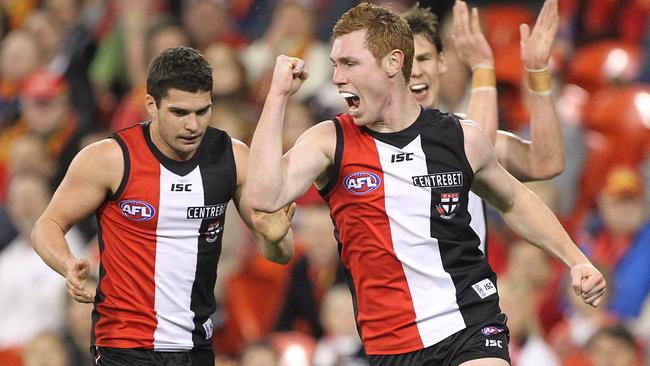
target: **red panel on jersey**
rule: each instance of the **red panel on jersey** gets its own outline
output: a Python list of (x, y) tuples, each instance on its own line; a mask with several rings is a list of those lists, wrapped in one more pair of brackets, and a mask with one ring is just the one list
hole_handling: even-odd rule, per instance
[(158, 217), (160, 164), (147, 147), (141, 126), (138, 125), (118, 133), (128, 147), (130, 158), (129, 180), (121, 196), (113, 201), (109, 201), (99, 209), (101, 241), (103, 245), (101, 260), (105, 272), (100, 281), (99, 288), (105, 299), (96, 305), (96, 311), (100, 314), (94, 329), (97, 346), (121, 348), (153, 348), (153, 337), (157, 324), (154, 297), (155, 293), (154, 282), (156, 251), (156, 233)]
[(326, 196), (336, 225), (340, 233), (339, 239), (342, 245), (341, 259), (352, 276), (358, 303), (357, 320), (359, 324), (365, 349), (368, 354), (392, 354), (409, 352), (423, 348), (422, 341), (415, 323), (415, 312), (403, 268), (394, 251), (389, 222), (384, 203), (384, 178), (375, 142), (373, 138), (355, 125), (350, 116), (342, 115), (339, 120), (343, 129), (344, 145), (339, 174), (339, 180), (331, 193)]

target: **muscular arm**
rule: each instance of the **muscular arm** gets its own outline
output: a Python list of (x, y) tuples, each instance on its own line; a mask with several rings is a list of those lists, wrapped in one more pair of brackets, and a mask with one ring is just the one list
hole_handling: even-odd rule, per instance
[(472, 190), (501, 212), (508, 225), (515, 233), (536, 246), (557, 257), (571, 269), (573, 289), (581, 295), (586, 302), (597, 306), (604, 292), (605, 284), (601, 274), (594, 268), (586, 257), (572, 241), (550, 210), (543, 204), (539, 198), (514, 178), (498, 163), (491, 144), (487, 138), (476, 124), (464, 122), (463, 127), (465, 138), (465, 150), (469, 161), (475, 173)]
[[(531, 117), (531, 140), (527, 141), (505, 132), (499, 131), (495, 145), (498, 159), (509, 172), (522, 181), (549, 179), (561, 173), (564, 168), (564, 154), (563, 143), (559, 121), (550, 88), (543, 92), (533, 92), (528, 88), (526, 97), (530, 105)], [(559, 20), (557, 8), (557, 0), (547, 0), (544, 5), (531, 32), (526, 24), (522, 24), (520, 28), (521, 44), (521, 55), (522, 63), (527, 70), (540, 70), (547, 69), (552, 47), (557, 31)]]
[(234, 198), (234, 202), (242, 219), (254, 236), (264, 256), (269, 260), (281, 264), (285, 264), (293, 257), (294, 249), (293, 237), (290, 228), (291, 220), (295, 209), (295, 205), (289, 205), (273, 213), (256, 212), (252, 209), (246, 196), (241, 195), (247, 182), (248, 147), (243, 143), (233, 139), (233, 150), (236, 162), (237, 170), (237, 187)]
[(266, 212), (273, 212), (290, 203), (303, 194), (332, 163), (336, 141), (335, 127), (331, 121), (323, 122), (307, 130), (298, 140), (292, 149), (282, 156), (282, 133), (284, 114), (288, 97), (297, 90), (302, 82), (300, 75), (302, 68), (297, 66), (299, 60), (280, 55), (276, 62), (271, 88), (267, 96), (265, 104), (251, 143), (247, 190), (246, 195), (254, 209)]
[(102, 203), (108, 194), (117, 190), (123, 174), (124, 164), (122, 153), (116, 141), (112, 140), (104, 140), (88, 146), (79, 153), (72, 162), (64, 179), (56, 191), (48, 206), (36, 223), (32, 232), (32, 240), (34, 248), (47, 265), (66, 278), (66, 283), (71, 296), (79, 301), (87, 302), (91, 301), (91, 294), (83, 289), (83, 284), (88, 273), (89, 266), (87, 261), (76, 259), (71, 253), (67, 242), (64, 237), (65, 233), (76, 223), (94, 212)]
[[(491, 49), (481, 30), (477, 8), (473, 8), (470, 16), (467, 5), (464, 1), (456, 1), (453, 10), (453, 19), (454, 41), (455, 47), (461, 61), (465, 63), (472, 71), (472, 82), (473, 86), (468, 105), (467, 118), (478, 123), (493, 144), (496, 140), (498, 123), (497, 92), (494, 77), (494, 57)], [(483, 80), (487, 75), (491, 75), (490, 80)], [(492, 86), (487, 86), (488, 82)]]
[(558, 118), (551, 95), (541, 95), (529, 92), (531, 106), (531, 141), (525, 140), (520, 137), (505, 131), (498, 131), (495, 146), (498, 159), (505, 169), (521, 181), (541, 180), (553, 178), (562, 172), (564, 168), (564, 151), (562, 135)]

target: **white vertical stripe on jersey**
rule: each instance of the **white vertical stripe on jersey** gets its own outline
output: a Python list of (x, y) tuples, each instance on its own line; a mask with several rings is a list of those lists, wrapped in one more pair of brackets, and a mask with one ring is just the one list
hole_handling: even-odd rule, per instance
[[(384, 176), (385, 208), (389, 219), (394, 251), (401, 262), (411, 295), (418, 329), (424, 347), (431, 346), (452, 334), (466, 327), (456, 301), (456, 290), (451, 277), (443, 268), (438, 240), (431, 237), (430, 222), (432, 212), (431, 201), (431, 188), (414, 186), (411, 177), (428, 174), (425, 155), (421, 146), (421, 140), (419, 136), (401, 150), (375, 139)], [(413, 160), (391, 163), (391, 155), (402, 152), (413, 153)]]
[(471, 216), (470, 226), (478, 236), (480, 240), (479, 249), (485, 254), (486, 230), (486, 226), (484, 209), (482, 200), (479, 196), (472, 192), (470, 192), (469, 195), (468, 206), (468, 210)]
[[(204, 199), (201, 175), (198, 167), (185, 176), (176, 175), (161, 165), (160, 188), (160, 201), (158, 209), (158, 220), (155, 270), (155, 306), (158, 324), (154, 334), (154, 350), (176, 350), (191, 349), (193, 345), (192, 334), (194, 313), (190, 310), (192, 289), (196, 272), (198, 245), (197, 236), (202, 220), (186, 220), (187, 207), (204, 206)], [(170, 187), (176, 183), (191, 184), (191, 191), (173, 192)]]

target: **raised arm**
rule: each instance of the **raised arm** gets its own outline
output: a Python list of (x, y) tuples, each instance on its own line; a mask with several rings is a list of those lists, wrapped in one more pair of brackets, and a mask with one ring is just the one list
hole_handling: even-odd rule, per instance
[(253, 209), (266, 212), (273, 212), (292, 202), (303, 194), (326, 170), (332, 164), (336, 142), (335, 128), (331, 121), (323, 122), (307, 130), (286, 154), (282, 157), (282, 133), (284, 116), (288, 97), (296, 92), (307, 76), (302, 60), (281, 55), (277, 58), (270, 89), (265, 102), (263, 110), (252, 140), (249, 160), (247, 189), (245, 193)]
[(511, 229), (522, 238), (549, 253), (554, 255), (570, 268), (572, 283), (575, 293), (583, 298), (586, 303), (596, 306), (601, 302), (605, 289), (605, 281), (603, 277), (571, 240), (554, 215), (541, 201), (538, 197), (512, 176), (498, 163), (491, 144), (479, 127), (474, 122), (463, 122), (463, 129), (465, 140), (465, 150), (469, 161), (475, 173), (472, 190), (487, 201), (501, 213)]
[(92, 302), (93, 294), (84, 287), (90, 268), (88, 261), (84, 259), (78, 259), (73, 256), (64, 237), (65, 233), (76, 223), (94, 212), (102, 203), (109, 193), (116, 191), (122, 178), (124, 166), (122, 153), (116, 141), (112, 140), (104, 140), (90, 145), (82, 150), (72, 162), (62, 182), (54, 194), (48, 206), (36, 223), (32, 232), (32, 240), (34, 248), (47, 265), (66, 278), (66, 286), (71, 297), (80, 302)]
[(529, 102), (531, 114), (531, 140), (527, 141), (511, 134), (499, 130), (495, 146), (499, 161), (509, 172), (522, 181), (549, 179), (561, 173), (564, 168), (564, 153), (562, 136), (558, 116), (556, 112), (551, 90), (551, 82), (548, 64), (553, 43), (557, 32), (559, 19), (557, 0), (546, 0), (531, 33), (526, 23), (520, 26), (521, 44), (521, 57), (527, 76), (527, 92), (526, 97)]
[(254, 236), (259, 247), (265, 257), (269, 260), (281, 264), (285, 264), (293, 257), (294, 249), (293, 237), (290, 228), (292, 218), (295, 211), (295, 204), (290, 204), (272, 213), (267, 213), (253, 210), (250, 205), (246, 196), (242, 194), (245, 188), (247, 181), (247, 169), (249, 149), (244, 143), (233, 139), (232, 143), (237, 169), (237, 187), (234, 198), (234, 202), (240, 215), (240, 216)]
[(467, 118), (478, 123), (493, 144), (496, 140), (498, 123), (497, 96), (493, 53), (481, 30), (479, 19), (478, 10), (473, 8), (470, 15), (467, 4), (463, 1), (456, 1), (453, 10), (453, 35), (455, 47), (461, 61), (465, 63), (472, 71), (472, 86), (467, 113)]

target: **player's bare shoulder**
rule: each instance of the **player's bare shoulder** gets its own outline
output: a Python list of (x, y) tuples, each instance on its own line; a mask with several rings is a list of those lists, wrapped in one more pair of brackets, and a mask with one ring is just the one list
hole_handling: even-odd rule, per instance
[(307, 129), (297, 140), (294, 146), (302, 148), (305, 147), (312, 148), (316, 147), (327, 156), (327, 158), (333, 161), (336, 148), (336, 141), (337, 137), (335, 123), (331, 120), (325, 120)]
[(125, 165), (123, 152), (116, 140), (111, 138), (107, 138), (90, 144), (82, 149), (74, 159), (68, 171), (68, 175), (81, 178), (90, 182), (110, 188), (112, 192), (115, 192), (119, 186), (124, 174), (124, 169)]
[(479, 170), (491, 159), (495, 158), (493, 146), (487, 136), (482, 129), (479, 124), (471, 120), (461, 118), (460, 123), (463, 132), (464, 140), (464, 149), (468, 160), (475, 173)]

